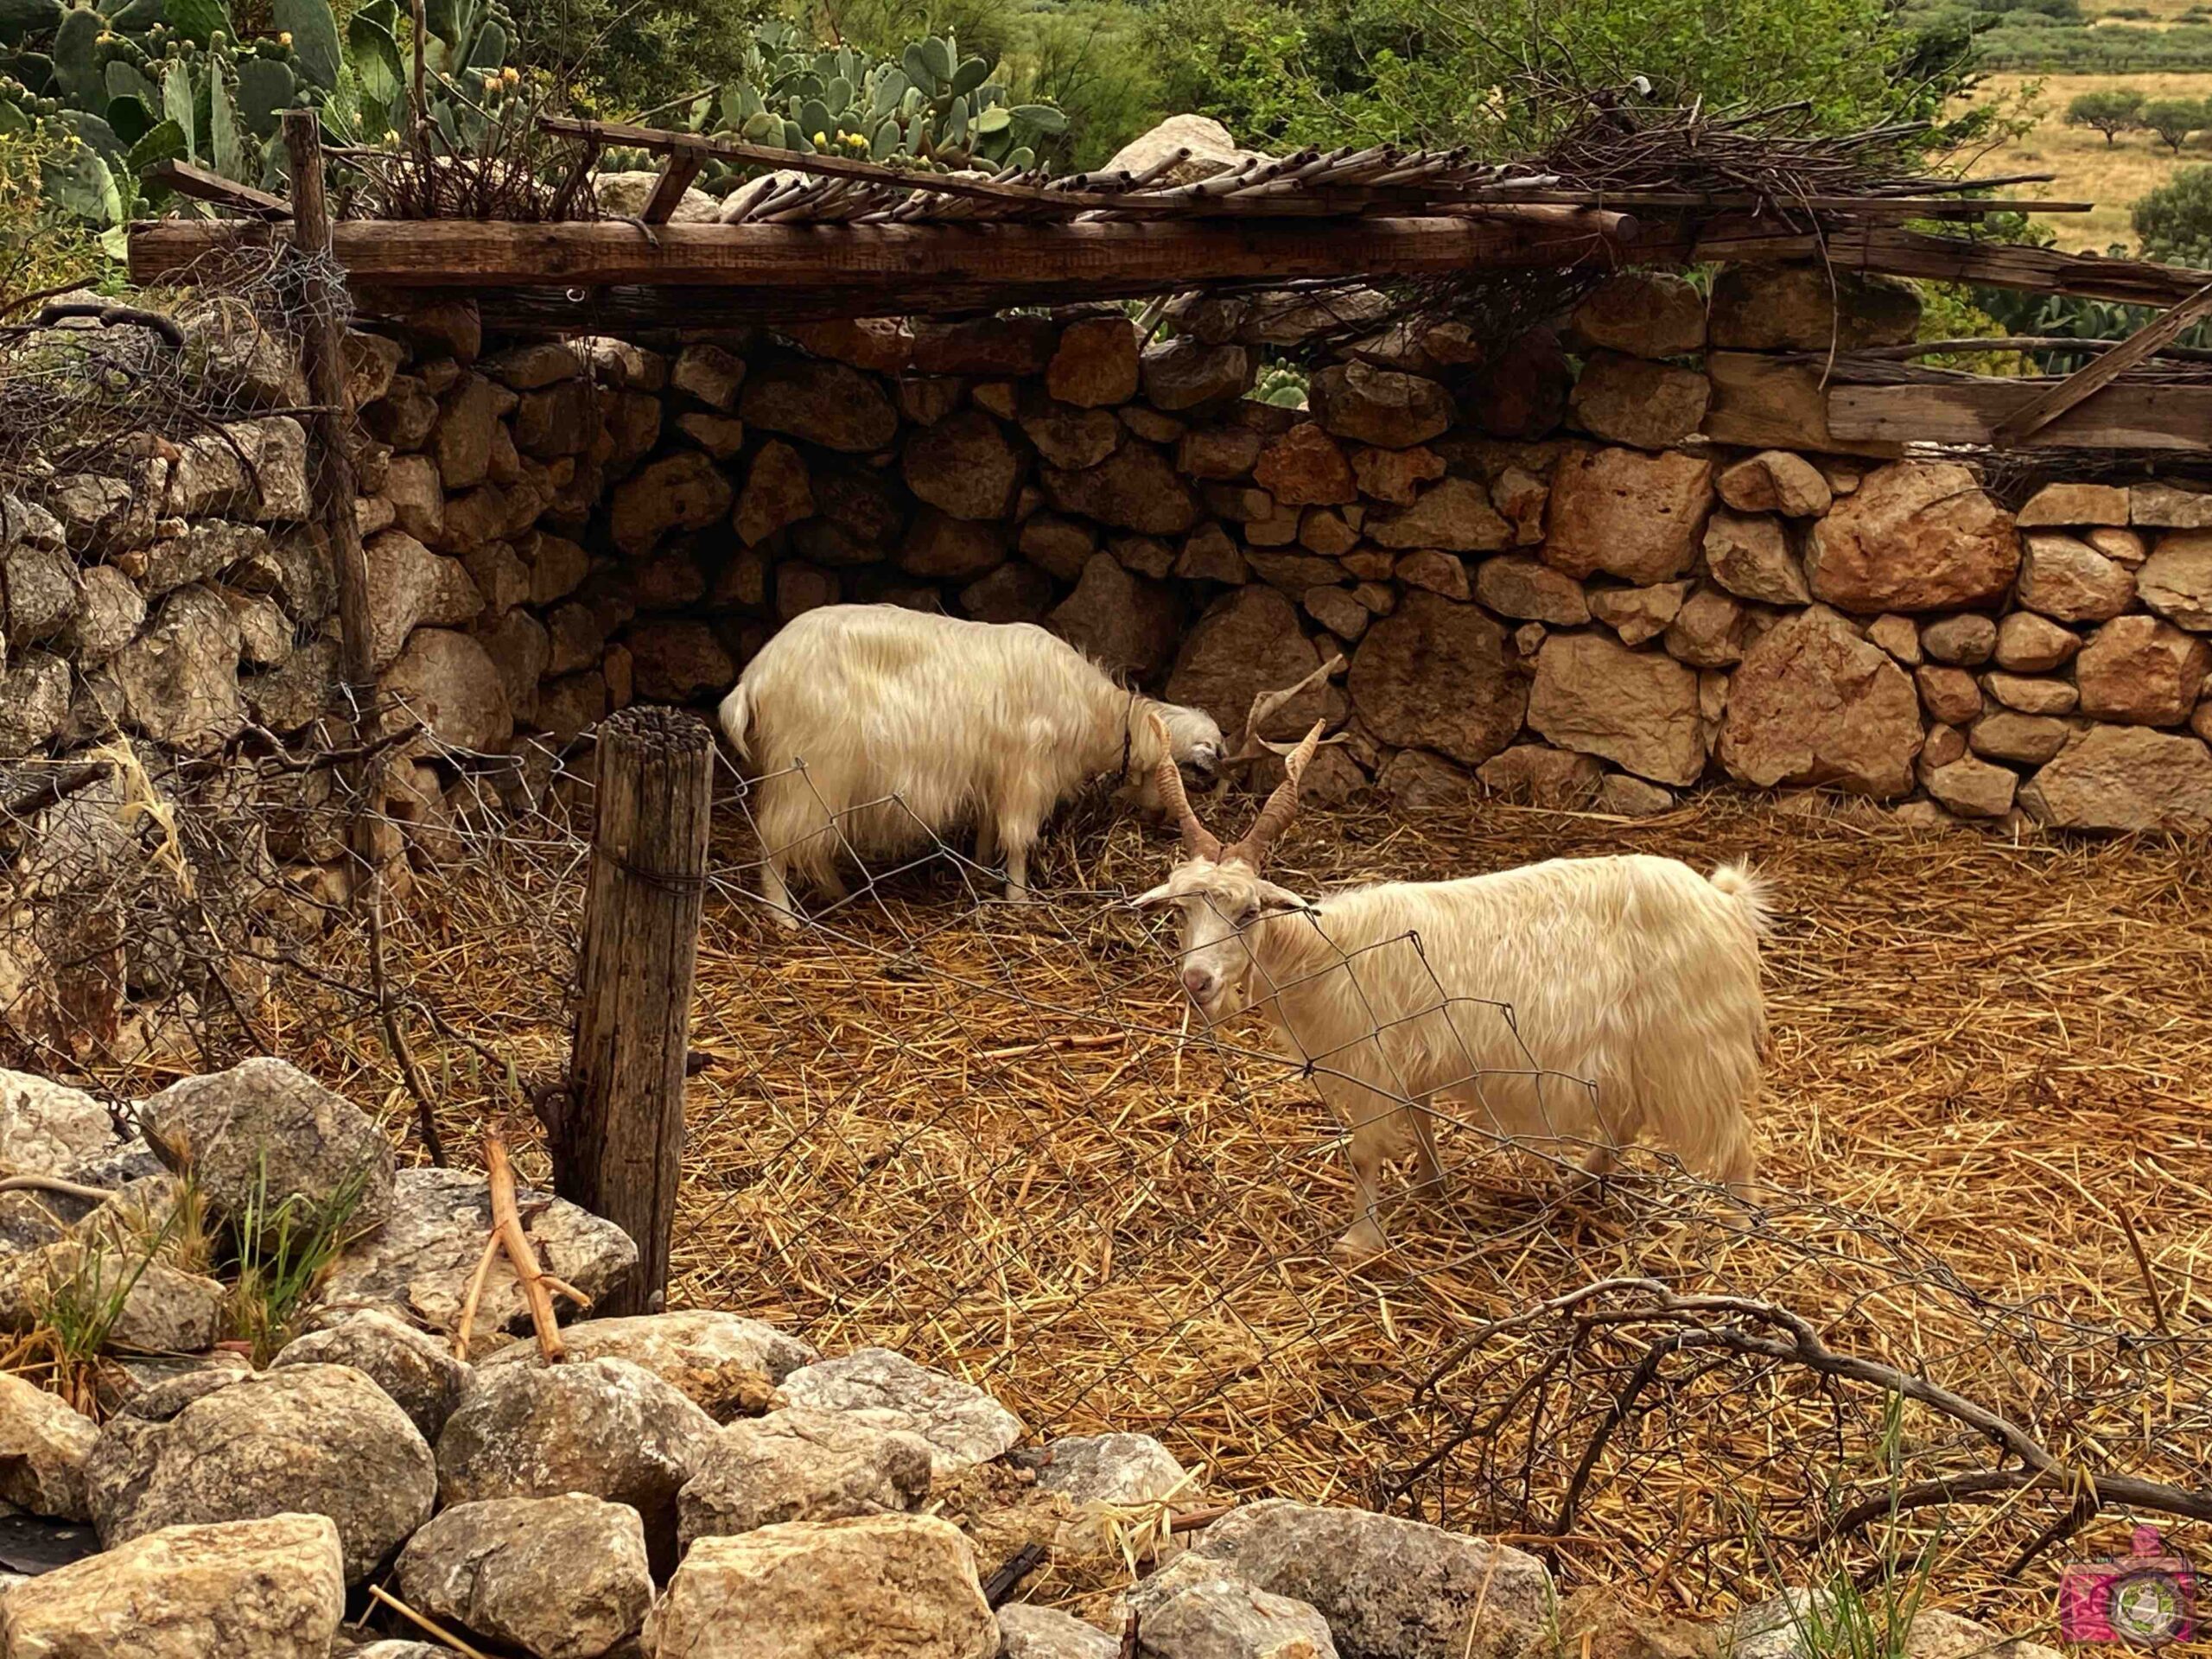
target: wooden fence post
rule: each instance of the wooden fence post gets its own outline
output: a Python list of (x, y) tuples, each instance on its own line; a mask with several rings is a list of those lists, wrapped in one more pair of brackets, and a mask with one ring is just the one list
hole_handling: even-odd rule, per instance
[(671, 1232), (683, 1138), (683, 1105), (697, 945), (708, 858), (714, 740), (702, 720), (667, 708), (636, 706), (611, 715), (598, 729), (595, 830), (580, 965), (580, 991), (569, 1090), (549, 1135), (557, 1193), (622, 1227), (638, 1244), (640, 1266), (631, 1285), (603, 1300), (597, 1311), (613, 1315), (656, 1311), (664, 1304)]

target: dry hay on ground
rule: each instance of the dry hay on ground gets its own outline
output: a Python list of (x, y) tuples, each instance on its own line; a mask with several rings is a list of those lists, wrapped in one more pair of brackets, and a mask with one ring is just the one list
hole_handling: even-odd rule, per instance
[[(1247, 1030), (1186, 1039), (1170, 960), (1150, 926), (1108, 899), (1157, 881), (1170, 853), (1159, 832), (1081, 815), (1055, 835), (1039, 878), (1054, 900), (1016, 911), (945, 855), (893, 873), (798, 937), (770, 929), (749, 897), (741, 829), (721, 849), (701, 959), (696, 1044), (711, 1058), (692, 1085), (673, 1303), (726, 1307), (791, 1324), (830, 1351), (877, 1342), (969, 1375), (1046, 1434), (1122, 1427), (1158, 1433), (1213, 1491), (1367, 1502), (1491, 1533), (1544, 1532), (1639, 1343), (1595, 1344), (1560, 1370), (1556, 1330), (1532, 1325), (1463, 1354), (1469, 1331), (1609, 1274), (1772, 1298), (1813, 1319), (1830, 1344), (1929, 1376), (2047, 1435), (2062, 1458), (2211, 1488), (2205, 1103), (2212, 1098), (2212, 918), (2200, 900), (2209, 855), (2165, 845), (2006, 844), (1971, 834), (1928, 838), (1847, 813), (1805, 817), (1717, 796), (1643, 824), (1503, 807), (1408, 817), (1314, 813), (1285, 843), (1279, 873), (1289, 885), (1466, 874), (1554, 856), (1631, 850), (1754, 861), (1774, 880), (1782, 919), (1767, 955), (1774, 1050), (1761, 1126), (1763, 1173), (1780, 1192), (1757, 1214), (1679, 1180), (1634, 1179), (1611, 1198), (1560, 1198), (1541, 1171), (1457, 1127), (1442, 1136), (1459, 1184), (1446, 1201), (1400, 1206), (1392, 1259), (1349, 1274), (1329, 1257), (1351, 1189), (1324, 1108)], [(1864, 1389), (1831, 1396), (1801, 1372), (1731, 1363), (1650, 1397), (1599, 1461), (1556, 1561), (1569, 1580), (1611, 1582), (1699, 1611), (1816, 1571), (1796, 1547), (1822, 1502), (1884, 1490), (1885, 1402)], [(418, 894), (393, 940), (395, 971), (528, 1081), (557, 1073), (582, 847), (543, 825)], [(1999, 1570), (2064, 1504), (2042, 1494), (1950, 1513), (1939, 1541), (1943, 1599), (2024, 1630), (2049, 1614), (2057, 1559), (2126, 1543), (2113, 1517), (2004, 1586)], [(499, 1068), (417, 1029), (450, 1142), (515, 1109)], [(1992, 1465), (1969, 1437), (1915, 1408), (1891, 1441), (1902, 1478)], [(404, 1111), (363, 1023), (295, 1028), (326, 1070)], [(1032, 1592), (1072, 1598), (1098, 1583), (1051, 1568)], [(2161, 1322), (2186, 1343), (2134, 1342)]]

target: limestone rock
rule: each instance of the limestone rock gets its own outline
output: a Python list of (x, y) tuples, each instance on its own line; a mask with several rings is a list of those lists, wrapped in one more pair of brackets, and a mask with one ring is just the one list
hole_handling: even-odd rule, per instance
[(1711, 462), (1681, 454), (1651, 454), (1612, 447), (1577, 449), (1560, 460), (1553, 476), (1543, 559), (1555, 568), (1584, 578), (1601, 570), (1643, 585), (1668, 580), (1688, 569), (1700, 540), (1713, 499)]
[(1388, 448), (1403, 448), (1421, 444), (1445, 432), (1452, 424), (1453, 411), (1450, 395), (1434, 380), (1355, 362), (1327, 366), (1312, 377), (1308, 389), (1308, 401), (1321, 427), (1334, 435)]
[(1664, 448), (1697, 432), (1705, 416), (1711, 389), (1703, 373), (1611, 352), (1598, 352), (1588, 359), (1573, 388), (1569, 404), (1581, 429), (1601, 439), (1648, 449)]
[(1165, 162), (1168, 164), (1155, 180), (1161, 184), (1190, 184), (1230, 170), (1248, 159), (1265, 159), (1239, 148), (1227, 128), (1212, 118), (1191, 113), (1169, 117), (1118, 150), (1100, 171), (1143, 174)]
[(141, 1103), (137, 1111), (149, 1143), (168, 1166), (190, 1176), (200, 1195), (220, 1215), (237, 1217), (257, 1207), (268, 1214), (294, 1198), (313, 1209), (325, 1208), (358, 1192), (351, 1208), (351, 1226), (363, 1230), (381, 1224), (393, 1211), (392, 1150), (374, 1123), (349, 1103), (282, 1059), (257, 1057), (220, 1072), (188, 1077)]
[(1529, 725), (1556, 747), (1609, 759), (1625, 769), (1656, 781), (1681, 785), (1696, 781), (1707, 758), (1700, 725), (1697, 676), (1662, 653), (1632, 651), (1598, 633), (1554, 634), (1541, 648), (1528, 708)]
[(2012, 807), (2019, 779), (2010, 768), (1968, 756), (1923, 772), (1923, 782), (1931, 798), (1949, 810), (1963, 817), (1991, 818), (2001, 817)]
[(1753, 645), (1732, 677), (1719, 753), (1732, 777), (1763, 786), (1836, 784), (1849, 792), (1885, 798), (1908, 793), (1923, 732), (1912, 681), (1880, 649), (1860, 639), (1834, 613), (1817, 607), (1786, 619)]
[(102, 1541), (110, 1548), (164, 1527), (301, 1514), (326, 1515), (337, 1523), (348, 1585), (362, 1581), (429, 1516), (437, 1488), (430, 1450), (402, 1410), (364, 1375), (341, 1365), (302, 1365), (234, 1379), (192, 1400), (163, 1421), (130, 1414), (110, 1421), (86, 1464), (87, 1493)]
[(454, 1357), (448, 1343), (431, 1337), (382, 1309), (359, 1311), (334, 1325), (302, 1335), (286, 1345), (271, 1362), (271, 1369), (303, 1364), (349, 1366), (367, 1376), (404, 1411), (426, 1441), (433, 1446), (460, 1399), (471, 1375), (469, 1366)]
[(903, 475), (917, 497), (957, 518), (995, 520), (1004, 517), (1022, 475), (1022, 463), (997, 422), (978, 409), (958, 412), (908, 437), (902, 457)]
[(1024, 1432), (1020, 1420), (985, 1392), (949, 1375), (925, 1368), (887, 1349), (869, 1348), (801, 1368), (785, 1378), (782, 1392), (788, 1405), (851, 1414), (869, 1425), (911, 1431), (930, 1444), (933, 1472), (941, 1477), (994, 1459), (1013, 1446)]
[[(1047, 512), (1033, 514), (1021, 527), (1017, 550), (1039, 568), (1062, 582), (1073, 582), (1080, 576), (1084, 567), (1096, 549), (1096, 535), (1090, 524)], [(1237, 558), (1240, 581), (1243, 572), (1241, 556), (1231, 543), (1227, 550)], [(1218, 536), (1218, 527), (1211, 526), (1206, 528)]]
[(645, 1646), (659, 1659), (998, 1659), (1000, 1630), (982, 1594), (972, 1548), (957, 1527), (933, 1516), (888, 1515), (769, 1527), (739, 1536), (702, 1539), (689, 1553), (645, 1624)]
[(1001, 1659), (1120, 1659), (1121, 1643), (1117, 1637), (1058, 1611), (1018, 1602), (998, 1609), (996, 1615), (1000, 1635)]
[(637, 1510), (581, 1493), (550, 1497), (493, 1499), (448, 1507), (413, 1535), (397, 1558), (401, 1593), (415, 1611), (489, 1640), (512, 1644), (541, 1659), (598, 1659), (639, 1630), (654, 1598), (644, 1532)]
[(2199, 530), (2212, 529), (2212, 493), (2164, 483), (2145, 483), (2130, 486), (2129, 524), (2138, 527)]
[(1339, 1650), (1322, 1615), (1304, 1601), (1261, 1590), (1231, 1574), (1192, 1573), (1191, 1583), (1153, 1601), (1140, 1619), (1137, 1652), (1144, 1659), (1338, 1659)]
[(2026, 537), (2026, 552), (2019, 571), (2018, 600), (2023, 607), (2063, 622), (2103, 621), (2121, 614), (2136, 596), (2136, 578), (2126, 568), (2071, 537), (2045, 531)]
[(1176, 646), (1180, 612), (1173, 597), (1162, 585), (1130, 575), (1110, 554), (1101, 552), (1087, 560), (1073, 593), (1049, 614), (1047, 627), (1106, 667), (1109, 672), (1145, 678), (1164, 667)]
[(1903, 666), (1914, 669), (1922, 666), (1926, 660), (1926, 652), (1923, 650), (1920, 631), (1909, 618), (1893, 613), (1878, 618), (1866, 628), (1866, 637), (1888, 653)]
[(1344, 505), (1359, 499), (1351, 465), (1338, 444), (1317, 423), (1306, 421), (1267, 444), (1252, 470), (1254, 480), (1283, 505)]
[(772, 363), (756, 371), (746, 383), (741, 404), (741, 417), (757, 429), (798, 437), (830, 449), (855, 453), (883, 448), (895, 435), (899, 417), (878, 380), (841, 363), (810, 358), (795, 358)]
[(713, 628), (704, 622), (691, 620), (658, 620), (633, 626), (623, 639), (632, 658), (635, 694), (651, 701), (683, 704), (727, 692), (735, 682), (739, 670)]
[(1716, 587), (1701, 586), (1684, 603), (1664, 636), (1664, 649), (1677, 660), (1697, 668), (1719, 669), (1738, 663), (1760, 620), (1735, 599)]
[(65, 550), (19, 543), (0, 550), (0, 632), (19, 645), (51, 638), (62, 632), (79, 611), (85, 596), (78, 564)]
[(682, 347), (670, 372), (670, 385), (719, 411), (727, 412), (734, 407), (746, 377), (747, 365), (742, 358), (720, 346), (709, 343), (696, 343)]
[(404, 531), (389, 530), (370, 539), (364, 550), (368, 578), (372, 663), (378, 670), (388, 669), (397, 661), (410, 634), (421, 625), (455, 626), (467, 622), (483, 610), (483, 599), (459, 561), (439, 556)]
[(2157, 733), (2140, 727), (2091, 726), (2049, 760), (2020, 791), (2020, 804), (2035, 821), (2059, 828), (2116, 831), (2159, 831), (2198, 836), (2212, 830), (2212, 752), (2197, 737)]
[(2066, 744), (2074, 729), (2064, 720), (1998, 709), (1975, 719), (1968, 730), (1968, 743), (1975, 754), (2027, 765), (2039, 765), (2054, 758)]
[(1996, 648), (1998, 625), (1986, 615), (1969, 613), (1934, 620), (1923, 626), (1920, 632), (1921, 644), (1928, 658), (1941, 664), (1974, 668), (1989, 661)]
[(2212, 645), (2152, 616), (2133, 615), (2116, 618), (2098, 629), (2075, 662), (2082, 711), (2096, 719), (2126, 724), (2174, 725), (2187, 721), (2212, 666)]
[[(399, 1171), (394, 1185), (392, 1214), (380, 1231), (347, 1246), (321, 1289), (321, 1301), (334, 1309), (385, 1306), (400, 1309), (439, 1331), (454, 1327), (491, 1223), (488, 1182), (465, 1171), (416, 1167)], [(524, 1189), (518, 1195), (529, 1234), (543, 1269), (596, 1299), (623, 1281), (636, 1265), (636, 1247), (620, 1228), (569, 1203)], [(527, 1328), (528, 1310), (512, 1268), (501, 1256), (487, 1274), (469, 1338), (474, 1347), (495, 1342), (501, 1332)]]
[(91, 1520), (85, 1489), (85, 1464), (99, 1435), (96, 1424), (56, 1396), (12, 1374), (0, 1374), (0, 1500), (33, 1515), (79, 1522)]
[(1504, 749), (1520, 728), (1528, 698), (1524, 683), (1506, 659), (1503, 630), (1479, 609), (1424, 592), (1408, 593), (1396, 612), (1373, 623), (1352, 658), (1347, 686), (1358, 715), (1380, 741), (1406, 747), (1428, 748), (1467, 765), (1477, 765)]
[(2212, 534), (2183, 532), (2162, 537), (2152, 553), (2136, 574), (2136, 585), (2145, 606), (2177, 626), (2198, 633), (2212, 632)]
[(1470, 1650), (1471, 1624), (1478, 1652), (1491, 1650), (1486, 1640), (1540, 1630), (1553, 1605), (1551, 1580), (1539, 1560), (1516, 1550), (1408, 1520), (1353, 1510), (1321, 1508), (1270, 1499), (1237, 1510), (1200, 1533), (1195, 1549), (1264, 1591), (1306, 1603), (1322, 1614), (1343, 1659), (1459, 1659)]
[(419, 627), (410, 637), (404, 652), (383, 677), (382, 689), (428, 728), (435, 741), (452, 748), (482, 753), (502, 752), (513, 734), (513, 716), (498, 668), (479, 642), (467, 635), (442, 628)]
[(1996, 671), (1983, 677), (1982, 684), (1991, 697), (2006, 708), (2034, 715), (2060, 715), (2070, 713), (2078, 706), (2080, 695), (2077, 686), (2067, 680), (2018, 675)]
[(2021, 507), (2017, 519), (2022, 529), (2082, 526), (2126, 526), (2129, 522), (2129, 493), (2125, 487), (2080, 482), (2059, 482), (2044, 486)]
[(493, 404), (493, 384), (480, 375), (464, 372), (441, 398), (438, 418), (430, 435), (430, 452), (436, 461), (443, 486), (450, 493), (466, 490), (484, 483), (489, 476), (493, 434), (498, 419)]
[(107, 1321), (105, 1343), (109, 1349), (152, 1353), (198, 1351), (212, 1345), (224, 1331), (228, 1292), (219, 1282), (156, 1262), (142, 1264), (137, 1255), (92, 1249), (71, 1237), (10, 1258), (0, 1268), (0, 1327), (23, 1332), (51, 1321), (53, 1306), (63, 1300)]
[(1692, 585), (1688, 580), (1645, 587), (1592, 589), (1586, 595), (1592, 616), (1615, 630), (1625, 645), (1636, 646), (1662, 633), (1678, 613)]
[(1084, 408), (1098, 408), (1126, 403), (1136, 394), (1139, 378), (1139, 354), (1135, 327), (1126, 317), (1112, 316), (1083, 319), (1064, 327), (1046, 372), (1046, 389), (1052, 399)]
[(1535, 620), (1556, 626), (1576, 627), (1590, 620), (1591, 610), (1580, 583), (1529, 556), (1506, 556), (1487, 560), (1478, 568), (1473, 594), (1488, 608), (1497, 614), (1518, 620)]
[(438, 1492), (443, 1506), (505, 1497), (548, 1497), (575, 1491), (631, 1506), (643, 1519), (647, 1546), (657, 1573), (665, 1573), (677, 1554), (677, 1492), (696, 1471), (718, 1431), (712, 1419), (680, 1392), (643, 1368), (619, 1359), (599, 1358), (551, 1366), (507, 1365), (482, 1369), (446, 1426), (437, 1446)]
[(1495, 510), (1483, 485), (1472, 479), (1448, 477), (1424, 491), (1412, 506), (1370, 512), (1363, 526), (1366, 536), (1380, 546), (1393, 549), (1425, 549), (1459, 552), (1501, 550), (1512, 543), (1512, 530)]
[[(1822, 1614), (1815, 1604), (1825, 1592), (1793, 1589), (1745, 1609), (1718, 1627), (1708, 1639), (1709, 1649), (1738, 1659), (1820, 1659), (1815, 1649), (1826, 1647), (1817, 1633), (1845, 1617), (1840, 1612)], [(1910, 1626), (1902, 1632), (1883, 1632), (1900, 1659), (2059, 1659), (2055, 1650), (2033, 1642), (2007, 1639), (1971, 1620), (1930, 1607), (1913, 1612)]]
[(1058, 345), (1058, 328), (1048, 317), (995, 315), (957, 322), (919, 322), (912, 326), (914, 344), (911, 366), (918, 373), (927, 375), (958, 375), (1009, 379), (1028, 378), (1046, 370)]
[(1702, 347), (1706, 334), (1705, 304), (1697, 289), (1684, 277), (1668, 272), (1630, 270), (1611, 277), (1579, 302), (1571, 317), (1572, 330), (1587, 345), (1643, 358), (1666, 358), (1695, 353)]
[(114, 1150), (121, 1140), (108, 1109), (90, 1094), (30, 1073), (0, 1069), (0, 1163), (12, 1173), (63, 1175)]
[[(712, 1310), (687, 1310), (625, 1318), (586, 1319), (563, 1333), (570, 1361), (607, 1357), (626, 1360), (652, 1372), (714, 1414), (712, 1399), (733, 1371), (754, 1372), (773, 1383), (819, 1357), (808, 1344), (759, 1320)], [(486, 1354), (478, 1363), (480, 1369), (538, 1363), (535, 1341), (524, 1338)]]
[(1491, 791), (1510, 802), (1551, 809), (1575, 809), (1587, 804), (1599, 786), (1604, 769), (1592, 756), (1533, 743), (1513, 746), (1478, 768), (1478, 777)]
[(1184, 433), (1177, 443), (1176, 470), (1191, 477), (1212, 480), (1241, 479), (1250, 474), (1265, 444), (1265, 435), (1255, 430), (1232, 425), (1195, 428)]
[(1034, 565), (1017, 561), (1004, 565), (963, 588), (958, 595), (960, 613), (976, 620), (995, 623), (1041, 621), (1052, 604), (1056, 590), (1049, 575)]
[(1155, 409), (1192, 417), (1215, 411), (1241, 397), (1252, 383), (1257, 365), (1251, 351), (1240, 345), (1208, 345), (1195, 337), (1186, 336), (1147, 346), (1141, 358), (1141, 372), (1145, 397)]
[(1364, 632), (1373, 614), (1351, 590), (1337, 586), (1314, 586), (1305, 590), (1300, 603), (1306, 613), (1347, 643), (1356, 641)]
[[(590, 180), (591, 193), (602, 213), (615, 217), (634, 219), (641, 217), (658, 188), (663, 175), (657, 170), (596, 172)], [(671, 222), (683, 224), (715, 222), (719, 219), (720, 205), (696, 186), (685, 188), (671, 216)]]
[(147, 602), (137, 586), (117, 568), (103, 564), (84, 570), (79, 594), (79, 603), (60, 637), (60, 649), (82, 670), (90, 670), (109, 661), (136, 637), (147, 615)]
[(326, 1659), (346, 1610), (339, 1530), (321, 1515), (283, 1514), (266, 1519), (168, 1528), (28, 1580), (0, 1598), (0, 1649), (22, 1659)]
[(1790, 518), (1815, 518), (1824, 514), (1833, 503), (1833, 491), (1821, 472), (1802, 456), (1786, 450), (1765, 449), (1723, 470), (1715, 484), (1722, 500), (1731, 508), (1744, 513), (1778, 512)]
[(1888, 277), (1864, 275), (1815, 261), (1798, 265), (1737, 264), (1726, 267), (1714, 282), (1708, 315), (1709, 341), (1714, 348), (1755, 351), (1847, 351), (1907, 343), (1915, 338), (1921, 311), (1919, 297), (1910, 284)]
[(1916, 670), (1915, 681), (1922, 702), (1929, 715), (1936, 721), (1955, 725), (1972, 720), (1981, 709), (1982, 699), (1978, 684), (1971, 674), (1958, 668), (1930, 665)]
[(150, 626), (112, 659), (111, 669), (122, 694), (124, 719), (131, 728), (158, 742), (191, 753), (208, 753), (242, 728), (245, 713), (236, 672), (244, 640), (228, 606), (210, 588), (196, 585), (180, 588), (163, 601)]
[(1147, 535), (1176, 535), (1191, 530), (1198, 519), (1198, 505), (1186, 483), (1175, 474), (1165, 453), (1147, 444), (1133, 441), (1125, 442), (1101, 464), (1074, 473), (1047, 466), (1039, 471), (1046, 496), (1062, 512)]
[(727, 1427), (698, 1460), (696, 1471), (679, 1494), (680, 1546), (687, 1551), (697, 1538), (741, 1534), (772, 1524), (907, 1511), (918, 1507), (931, 1489), (932, 1447), (914, 1433), (864, 1421), (858, 1414), (792, 1407)]
[(650, 553), (662, 537), (672, 531), (703, 529), (721, 518), (731, 508), (733, 487), (708, 455), (697, 451), (680, 450), (647, 465), (614, 489), (610, 514), (610, 532), (617, 550), (634, 558)]
[[(1241, 733), (1255, 696), (1287, 687), (1312, 673), (1322, 659), (1306, 638), (1291, 601), (1272, 588), (1249, 584), (1224, 594), (1185, 634), (1164, 693), (1170, 702), (1203, 709), (1227, 733)], [(1346, 708), (1342, 691), (1332, 686), (1310, 688), (1262, 722), (1260, 736), (1287, 741), (1302, 735), (1316, 719), (1339, 719)]]
[(1475, 780), (1469, 773), (1435, 755), (1419, 749), (1408, 748), (1393, 756), (1382, 768), (1376, 782), (1378, 791), (1401, 807), (1409, 809), (1464, 808), (1474, 792)]
[(1186, 1472), (1171, 1452), (1152, 1436), (1126, 1433), (1112, 1433), (1094, 1436), (1065, 1438), (1051, 1442), (1037, 1457), (1033, 1465), (1039, 1489), (1064, 1495), (1075, 1503), (1143, 1504), (1193, 1494)]
[(2082, 639), (2069, 630), (2031, 612), (2017, 611), (2007, 613), (1999, 622), (1994, 659), (2001, 668), (2016, 672), (2040, 672), (2060, 667), (2071, 659), (2081, 648)]
[(1077, 409), (1046, 399), (1027, 400), (1019, 416), (1020, 425), (1045, 464), (1067, 470), (1080, 470), (1098, 464), (1112, 454), (1128, 430), (1109, 409)]
[(1425, 590), (1454, 601), (1463, 601), (1473, 596), (1464, 563), (1455, 555), (1425, 548), (1402, 556), (1396, 562), (1393, 572), (1402, 587)]
[(2003, 599), (2021, 564), (2021, 543), (2010, 516), (1985, 493), (1969, 468), (1956, 464), (1898, 461), (1879, 467), (1813, 527), (1804, 563), (1814, 596), (1844, 609), (1860, 613), (1941, 611), (1989, 604)]
[(1597, 811), (1630, 818), (1642, 818), (1657, 816), (1673, 809), (1675, 798), (1667, 790), (1628, 775), (1616, 773), (1604, 778), (1592, 804)]

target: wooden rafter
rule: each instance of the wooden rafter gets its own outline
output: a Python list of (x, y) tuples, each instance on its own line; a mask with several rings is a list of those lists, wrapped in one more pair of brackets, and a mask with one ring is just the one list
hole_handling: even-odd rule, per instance
[(1999, 446), (2007, 448), (2021, 443), (2070, 410), (2089, 399), (2125, 373), (2177, 340), (2186, 329), (2212, 313), (2212, 283), (2207, 284), (2118, 345), (2022, 406), (1995, 427), (1993, 438)]

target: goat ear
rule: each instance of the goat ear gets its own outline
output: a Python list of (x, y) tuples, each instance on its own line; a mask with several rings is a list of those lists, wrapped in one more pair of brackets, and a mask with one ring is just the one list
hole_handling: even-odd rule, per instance
[(1173, 901), (1170, 884), (1164, 884), (1126, 901), (1129, 907), (1141, 912), (1158, 909)]
[(1287, 889), (1262, 880), (1255, 883), (1263, 913), (1313, 912), (1318, 908), (1312, 901)]

